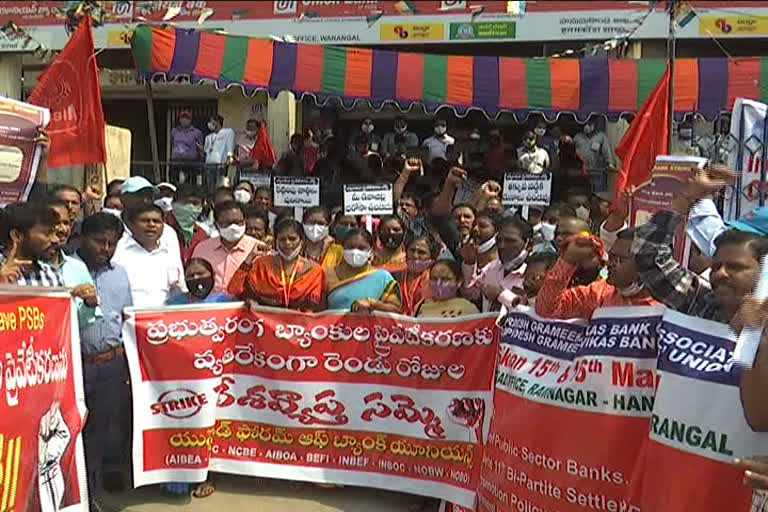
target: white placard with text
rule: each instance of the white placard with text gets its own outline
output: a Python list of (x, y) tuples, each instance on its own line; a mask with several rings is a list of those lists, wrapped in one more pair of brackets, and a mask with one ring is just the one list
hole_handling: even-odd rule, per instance
[(274, 205), (277, 207), (299, 207), (304, 208), (316, 206), (320, 205), (320, 182), (319, 178), (310, 177), (308, 178), (274, 177)]
[(344, 185), (344, 211), (345, 215), (388, 215), (393, 213), (393, 191), (392, 184), (368, 184), (364, 185)]

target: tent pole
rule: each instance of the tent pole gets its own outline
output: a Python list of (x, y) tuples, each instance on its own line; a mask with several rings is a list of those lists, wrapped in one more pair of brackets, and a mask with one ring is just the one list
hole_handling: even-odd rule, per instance
[(675, 19), (677, 4), (676, 0), (668, 0), (667, 5), (669, 12), (669, 24), (667, 46), (667, 58), (670, 75), (669, 85), (668, 104), (669, 119), (668, 122), (668, 147), (672, 148), (672, 142), (674, 118), (674, 107), (675, 103), (674, 98), (675, 94), (675, 68), (676, 40)]
[(145, 82), (146, 97), (148, 116), (149, 131), (151, 148), (153, 163), (153, 170), (154, 182), (157, 183), (162, 181), (160, 173), (159, 154), (154, 108), (152, 91), (150, 79), (146, 79)]

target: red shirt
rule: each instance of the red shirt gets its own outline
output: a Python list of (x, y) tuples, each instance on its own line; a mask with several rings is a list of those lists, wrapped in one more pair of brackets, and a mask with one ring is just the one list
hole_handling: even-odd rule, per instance
[(602, 279), (583, 286), (567, 287), (577, 268), (560, 258), (547, 274), (536, 298), (535, 305), (536, 313), (543, 318), (551, 318), (566, 319), (575, 318), (590, 319), (595, 311), (600, 307), (647, 306), (660, 304), (650, 296), (643, 295), (639, 297), (626, 297), (620, 294), (614, 287)]

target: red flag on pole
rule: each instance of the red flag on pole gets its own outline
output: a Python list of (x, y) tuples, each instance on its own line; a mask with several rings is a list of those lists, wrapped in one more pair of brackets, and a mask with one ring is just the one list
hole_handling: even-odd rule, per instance
[(265, 123), (261, 121), (257, 140), (252, 149), (250, 156), (253, 161), (259, 163), (259, 168), (269, 168), (277, 161), (276, 156), (268, 134), (266, 128)]
[(669, 117), (671, 113), (668, 106), (670, 77), (669, 68), (649, 96), (629, 127), (616, 149), (616, 155), (622, 159), (622, 165), (616, 179), (615, 188), (615, 201), (619, 199), (626, 188), (640, 185), (650, 179), (656, 156), (668, 154), (669, 146)]
[(104, 163), (106, 159), (105, 134), (105, 124), (100, 92), (100, 86), (94, 48), (90, 17), (86, 16), (61, 52), (40, 77), (38, 83), (28, 101), (33, 104), (49, 108), (51, 112), (51, 121), (47, 128), (51, 141), (48, 166), (53, 168), (94, 163)]

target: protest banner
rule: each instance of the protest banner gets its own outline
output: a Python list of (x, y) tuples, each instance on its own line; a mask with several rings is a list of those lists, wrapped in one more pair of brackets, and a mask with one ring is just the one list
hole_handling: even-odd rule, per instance
[(735, 343), (735, 335), (728, 325), (691, 317), (667, 309), (659, 331), (659, 366), (660, 383), (656, 396), (642, 475), (642, 510), (666, 512), (682, 510), (713, 511), (750, 511), (751, 491), (742, 483), (743, 471), (732, 465), (734, 458), (768, 455), (768, 434), (753, 432), (745, 419), (739, 386), (740, 374), (729, 362)]
[[(703, 168), (708, 159), (691, 156), (675, 156), (663, 155), (656, 158), (650, 181), (639, 186), (632, 196), (630, 207), (630, 227), (640, 226), (646, 223), (655, 212), (671, 208), (673, 199), (682, 195), (686, 190), (688, 179), (692, 176), (692, 168)], [(690, 247), (690, 241), (684, 233), (687, 222), (681, 222), (674, 240), (674, 251), (676, 259), (687, 264)]]
[(50, 120), (50, 110), (44, 108), (0, 96), (0, 207), (12, 203), (26, 200), (36, 178), (41, 156), (41, 147), (33, 141), (38, 137), (40, 130), (46, 127)]
[(374, 184), (366, 185), (344, 185), (344, 215), (391, 215), (393, 212), (393, 189), (392, 184)]
[(767, 190), (765, 171), (766, 166), (764, 149), (768, 141), (768, 104), (743, 98), (736, 98), (733, 106), (729, 134), (722, 142), (722, 151), (726, 152), (728, 166), (736, 171), (737, 181), (733, 188), (729, 188), (724, 201), (723, 216), (725, 220), (736, 220), (760, 206), (760, 193)]
[(581, 511), (585, 509), (639, 511), (638, 504), (628, 498), (628, 487), (647, 434), (656, 383), (656, 328), (661, 318), (661, 309), (648, 307), (606, 308), (597, 311), (589, 326), (579, 321), (543, 320), (525, 307), (509, 313), (503, 324), (494, 398), (494, 415), (485, 451), (478, 494), (480, 510), (536, 510)]
[(0, 290), (0, 345), (5, 355), (0, 360), (0, 389), (4, 390), (0, 404), (0, 510), (34, 512), (71, 512), (88, 510), (85, 467), (81, 435), (85, 411), (80, 349), (76, 315), (69, 292), (59, 289), (2, 286)]
[(255, 189), (262, 187), (271, 187), (271, 176), (272, 175), (258, 172), (245, 172), (241, 171), (239, 176), (239, 180), (248, 182), (252, 184)]
[(416, 319), (394, 315), (356, 315), (331, 312), (313, 315), (278, 309), (247, 310), (237, 303), (128, 310), (123, 332), (131, 375), (134, 408), (133, 467), (136, 486), (169, 481), (201, 481), (212, 471), (297, 480), (376, 487), (448, 499), (462, 506), (474, 506), (484, 439), (489, 424), (497, 341), (493, 315), (476, 315), (462, 318)]
[(504, 174), (504, 179), (502, 195), (502, 201), (504, 205), (528, 207), (533, 206), (549, 206), (551, 195), (552, 175), (548, 173), (538, 175), (527, 173), (511, 173), (509, 172)]

